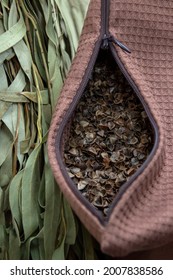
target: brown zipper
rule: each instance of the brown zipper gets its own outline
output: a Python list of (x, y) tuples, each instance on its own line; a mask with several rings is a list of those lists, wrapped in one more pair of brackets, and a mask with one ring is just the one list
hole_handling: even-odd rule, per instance
[[(113, 209), (117, 204), (121, 198), (124, 193), (134, 181), (144, 170), (147, 166), (153, 157), (155, 153), (158, 146), (159, 140), (159, 134), (157, 125), (149, 109), (138, 88), (128, 73), (120, 59), (117, 53), (113, 43), (117, 45), (124, 51), (128, 53), (132, 52), (128, 48), (109, 33), (109, 14), (110, 0), (102, 0), (101, 10), (101, 28), (100, 35), (96, 43), (89, 63), (81, 83), (74, 98), (59, 127), (59, 131), (56, 136), (56, 157), (62, 173), (67, 183), (72, 191), (75, 195), (87, 209), (89, 209), (94, 216), (96, 216), (102, 225), (106, 224), (108, 221), (111, 213)], [(113, 201), (110, 206), (107, 216), (105, 217), (97, 210), (94, 207), (88, 200), (84, 198), (80, 192), (77, 189), (74, 183), (67, 173), (66, 168), (63, 161), (61, 148), (62, 146), (62, 136), (66, 125), (73, 113), (87, 85), (97, 59), (98, 55), (100, 49), (109, 49), (113, 56), (121, 71), (131, 86), (141, 102), (150, 121), (153, 128), (154, 134), (154, 145), (152, 151), (143, 164), (134, 175), (132, 175), (128, 181), (122, 185), (118, 193)]]

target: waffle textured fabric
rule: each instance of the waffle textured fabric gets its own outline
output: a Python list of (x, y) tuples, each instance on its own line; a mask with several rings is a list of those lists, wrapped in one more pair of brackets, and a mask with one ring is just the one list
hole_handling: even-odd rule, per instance
[(80, 200), (75, 195), (69, 187), (67, 182), (61, 172), (61, 167), (57, 160), (56, 153), (56, 138), (59, 127), (70, 105), (73, 101), (86, 70), (96, 44), (100, 37), (101, 19), (101, 0), (91, 0), (80, 41), (78, 50), (60, 96), (51, 124), (48, 142), (49, 158), (54, 174), (59, 186), (62, 190), (73, 209), (87, 228), (100, 244), (102, 251), (114, 257), (122, 257), (134, 252), (154, 249), (160, 246), (166, 246), (173, 241), (173, 1), (169, 0), (110, 0), (109, 31), (116, 38), (131, 49), (131, 54), (126, 54), (119, 46), (114, 46), (119, 58), (139, 90), (149, 109), (158, 127), (159, 135), (159, 139), (158, 146), (151, 160), (143, 171), (125, 192), (114, 208), (107, 224), (102, 224)]

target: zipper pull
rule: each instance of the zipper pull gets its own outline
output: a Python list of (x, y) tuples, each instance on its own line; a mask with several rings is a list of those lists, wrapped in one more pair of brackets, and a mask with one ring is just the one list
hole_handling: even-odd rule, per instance
[(112, 36), (110, 35), (104, 34), (102, 42), (102, 44), (101, 48), (103, 49), (107, 49), (109, 46), (109, 42), (112, 42), (116, 44), (117, 45), (126, 52), (128, 53), (132, 53), (131, 52), (128, 47), (127, 47), (119, 41)]
[(130, 53), (131, 53), (131, 50), (122, 43), (116, 39), (112, 36), (110, 37), (110, 41), (111, 41), (117, 45), (125, 51), (125, 52)]
[(108, 49), (109, 45), (109, 43), (111, 36), (106, 34), (105, 33), (102, 40), (102, 44), (101, 48), (104, 49)]

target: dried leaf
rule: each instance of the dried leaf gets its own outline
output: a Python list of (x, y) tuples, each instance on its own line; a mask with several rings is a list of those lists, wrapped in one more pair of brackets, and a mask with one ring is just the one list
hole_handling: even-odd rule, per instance
[(37, 197), (38, 197), (38, 187), (40, 184), (40, 167), (39, 158), (41, 149), (41, 145), (38, 145), (37, 147), (32, 153), (27, 161), (22, 180), (22, 220), (24, 232), (24, 237), (26, 241), (29, 236), (30, 236), (38, 229), (39, 223), (39, 213)]
[[(89, 0), (79, 1), (57, 1), (53, 0), (49, 1), (42, 0), (36, 1), (1, 0), (0, 5), (1, 12), (0, 27), (0, 75), (1, 79), (0, 88), (0, 148), (1, 152), (0, 165), (0, 207), (1, 211), (0, 220), (0, 258), (23, 259), (64, 259), (67, 255), (70, 245), (75, 242), (76, 234), (75, 223), (73, 219), (73, 214), (67, 204), (62, 202), (62, 195), (58, 187), (55, 183), (49, 166), (45, 147), (52, 114), (59, 94), (77, 48), (78, 42)], [(4, 213), (10, 204), (9, 216)], [(75, 162), (81, 163), (75, 158)], [(70, 155), (76, 157), (78, 155)]]

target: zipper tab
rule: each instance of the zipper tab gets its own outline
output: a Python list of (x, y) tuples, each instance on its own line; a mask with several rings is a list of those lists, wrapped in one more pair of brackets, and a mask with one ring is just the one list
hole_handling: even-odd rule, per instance
[(109, 42), (112, 42), (116, 44), (117, 45), (126, 52), (129, 53), (131, 53), (130, 49), (127, 47), (122, 43), (116, 39), (112, 36), (110, 35), (104, 34), (103, 37), (101, 48), (104, 49), (108, 49), (109, 45)]
[(131, 50), (122, 43), (116, 39), (112, 36), (111, 35), (110, 40), (117, 45), (126, 52), (129, 53), (131, 53)]
[(101, 29), (102, 43), (101, 48), (104, 49), (108, 49), (109, 45), (109, 42), (112, 42), (119, 46), (121, 49), (128, 53), (132, 53), (131, 52), (128, 47), (127, 47), (122, 43), (116, 39), (109, 33), (109, 16), (110, 4), (110, 0), (102, 0), (102, 6), (101, 4), (102, 9), (101, 22)]
[(103, 36), (101, 48), (104, 49), (108, 49), (111, 36), (110, 35), (104, 34)]

